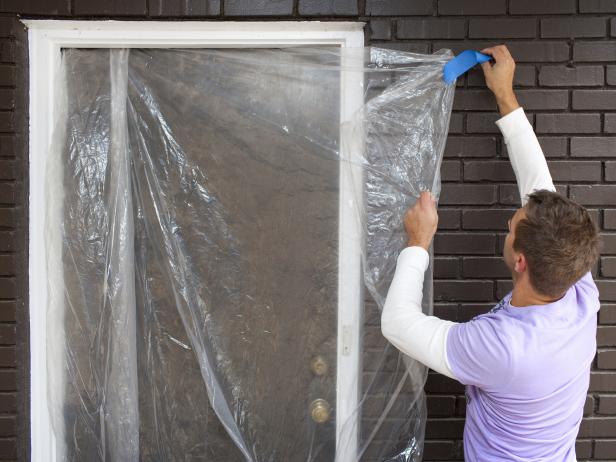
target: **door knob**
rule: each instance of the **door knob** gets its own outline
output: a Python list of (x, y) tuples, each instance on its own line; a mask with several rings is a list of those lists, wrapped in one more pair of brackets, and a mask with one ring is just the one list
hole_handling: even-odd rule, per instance
[(330, 416), (331, 409), (329, 404), (326, 400), (322, 399), (316, 399), (311, 403), (310, 408), (311, 416), (313, 420), (317, 423), (323, 423), (328, 421)]

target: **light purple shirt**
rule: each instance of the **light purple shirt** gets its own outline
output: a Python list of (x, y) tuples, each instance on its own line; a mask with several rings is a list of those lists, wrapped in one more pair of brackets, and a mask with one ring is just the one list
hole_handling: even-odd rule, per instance
[(510, 305), (511, 291), (488, 313), (480, 315), (469, 322), (453, 325), (448, 333), (446, 349), (448, 362), (455, 377), (466, 386), (467, 407), (464, 434), (464, 449), (466, 462), (524, 461), (561, 462), (576, 461), (575, 442), (581, 420), (590, 378), (590, 367), (596, 352), (596, 317), (600, 306), (598, 290), (589, 271), (557, 301), (549, 304), (523, 307)]

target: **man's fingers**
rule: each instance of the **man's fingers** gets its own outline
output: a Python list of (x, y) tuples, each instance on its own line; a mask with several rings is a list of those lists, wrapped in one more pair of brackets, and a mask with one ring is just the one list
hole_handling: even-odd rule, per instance
[(489, 62), (484, 62), (480, 64), (484, 73), (485, 74), (486, 74), (492, 71), (492, 64), (488, 61)]

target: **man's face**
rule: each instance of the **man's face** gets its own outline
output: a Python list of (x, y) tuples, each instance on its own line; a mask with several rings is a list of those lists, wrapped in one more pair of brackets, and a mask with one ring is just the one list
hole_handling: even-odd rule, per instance
[(513, 280), (515, 281), (517, 277), (517, 273), (515, 270), (515, 265), (518, 254), (513, 250), (513, 243), (515, 239), (515, 228), (518, 221), (526, 217), (526, 209), (523, 207), (516, 210), (516, 211), (508, 223), (509, 231), (504, 242), (503, 255), (504, 260), (512, 275)]

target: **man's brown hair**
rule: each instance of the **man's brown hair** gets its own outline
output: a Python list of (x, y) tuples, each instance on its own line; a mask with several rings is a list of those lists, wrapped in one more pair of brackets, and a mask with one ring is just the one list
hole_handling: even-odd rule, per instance
[(523, 253), (527, 261), (530, 281), (535, 290), (544, 295), (552, 297), (559, 297), (593, 267), (599, 256), (600, 246), (598, 231), (588, 212), (585, 208), (553, 191), (540, 190), (528, 195), (526, 208), (526, 217), (518, 221), (515, 228), (514, 250)]

